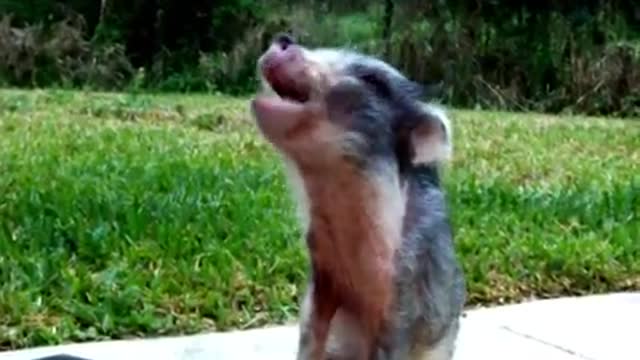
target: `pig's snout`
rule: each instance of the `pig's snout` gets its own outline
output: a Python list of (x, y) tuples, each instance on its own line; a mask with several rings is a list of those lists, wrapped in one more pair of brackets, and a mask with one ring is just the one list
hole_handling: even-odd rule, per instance
[(261, 69), (266, 77), (271, 73), (275, 71), (281, 71), (280, 69), (300, 60), (300, 50), (296, 45), (294, 38), (286, 34), (281, 34), (274, 38), (274, 40), (269, 48), (262, 58)]
[(283, 33), (277, 35), (274, 40), (274, 44), (275, 44), (279, 45), (282, 51), (284, 51), (291, 45), (295, 44), (296, 42), (294, 37), (288, 34)]
[(260, 70), (263, 76), (277, 94), (284, 98), (300, 102), (305, 102), (309, 99), (310, 86), (305, 71), (306, 65), (304, 55), (304, 50), (298, 45), (293, 37), (287, 34), (282, 34), (275, 37), (270, 47), (260, 59)]

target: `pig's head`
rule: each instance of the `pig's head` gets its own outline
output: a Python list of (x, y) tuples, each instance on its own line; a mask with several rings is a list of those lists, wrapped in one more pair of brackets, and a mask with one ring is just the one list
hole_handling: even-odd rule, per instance
[(421, 87), (408, 79), (392, 66), (378, 59), (351, 51), (335, 49), (308, 49), (297, 43), (288, 35), (279, 35), (258, 61), (258, 69), (264, 89), (252, 102), (252, 110), (262, 134), (284, 155), (298, 166), (309, 170), (330, 171), (338, 164), (348, 163), (369, 169), (377, 168), (382, 164), (399, 169), (424, 164), (436, 163), (447, 159), (450, 151), (450, 131), (447, 119), (444, 113), (420, 101)]

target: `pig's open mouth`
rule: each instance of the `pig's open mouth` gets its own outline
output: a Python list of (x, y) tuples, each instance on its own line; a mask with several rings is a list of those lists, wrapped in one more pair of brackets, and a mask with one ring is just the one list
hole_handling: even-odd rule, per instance
[(271, 86), (275, 93), (282, 98), (282, 99), (300, 103), (306, 103), (309, 99), (309, 91), (295, 84), (288, 84), (281, 82), (276, 81), (271, 83)]
[(282, 73), (278, 74), (276, 71), (272, 71), (271, 74), (265, 74), (274, 92), (284, 100), (287, 100), (299, 103), (306, 103), (309, 99), (309, 91), (308, 87), (302, 85), (299, 80), (297, 81), (286, 76), (282, 76)]

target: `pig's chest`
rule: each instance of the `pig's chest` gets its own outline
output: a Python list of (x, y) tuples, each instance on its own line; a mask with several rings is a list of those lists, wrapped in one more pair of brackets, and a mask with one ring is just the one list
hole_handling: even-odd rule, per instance
[(307, 240), (314, 276), (325, 284), (324, 289), (331, 289), (331, 296), (337, 296), (345, 302), (353, 302), (353, 306), (374, 307), (382, 311), (388, 304), (393, 285), (393, 265), (395, 249), (399, 244), (398, 222), (401, 218), (396, 211), (389, 211), (398, 200), (392, 196), (388, 196), (384, 188), (354, 177), (345, 176), (345, 172), (339, 172), (326, 182), (306, 181), (309, 198), (309, 231)]
[(390, 243), (373, 223), (362, 218), (356, 213), (342, 215), (338, 217), (318, 214), (312, 217), (311, 228), (307, 239), (314, 273), (321, 274), (330, 283), (332, 288), (340, 293), (350, 297), (363, 297), (380, 296), (379, 293), (386, 292), (392, 285), (393, 256), (394, 250)]

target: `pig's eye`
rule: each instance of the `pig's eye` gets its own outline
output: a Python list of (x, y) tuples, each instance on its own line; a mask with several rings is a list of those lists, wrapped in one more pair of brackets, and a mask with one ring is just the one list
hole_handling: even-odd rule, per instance
[(367, 73), (359, 75), (359, 79), (368, 85), (372, 87), (375, 92), (384, 97), (390, 97), (391, 93), (390, 89), (388, 85), (385, 80), (378, 75), (380, 74), (372, 73)]

